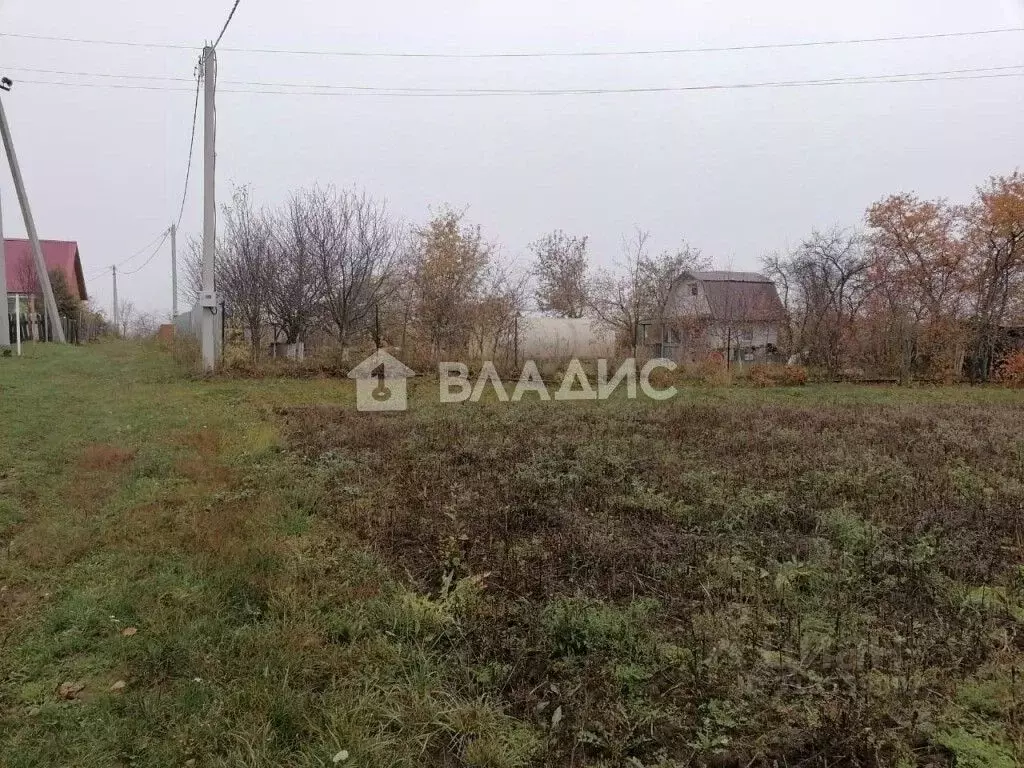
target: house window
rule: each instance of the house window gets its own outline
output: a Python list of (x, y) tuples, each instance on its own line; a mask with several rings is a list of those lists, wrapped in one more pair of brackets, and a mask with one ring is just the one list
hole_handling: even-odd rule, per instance
[(699, 297), (699, 286), (696, 282), (690, 285), (690, 295), (694, 297)]
[(745, 345), (753, 345), (753, 329), (743, 329), (739, 331), (738, 337), (740, 344)]

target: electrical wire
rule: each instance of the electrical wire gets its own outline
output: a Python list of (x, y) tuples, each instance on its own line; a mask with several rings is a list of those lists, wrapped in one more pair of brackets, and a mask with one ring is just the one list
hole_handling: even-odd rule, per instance
[[(1003, 70), (1024, 69), (1024, 64), (999, 67), (842, 77), (820, 79), (678, 86), (603, 88), (529, 89), (444, 89), (420, 88), (388, 88), (372, 86), (303, 85), (247, 82), (255, 88), (221, 88), (218, 93), (331, 97), (352, 96), (399, 97), (467, 97), (608, 95), (746, 90), (769, 88), (804, 87), (957, 81), (1020, 77), (1024, 76), (1024, 72), (1009, 72)], [(162, 86), (110, 83), (77, 83), (61, 81), (27, 79), (20, 82), (32, 84), (73, 87), (85, 87), (168, 92), (183, 92), (189, 89)], [(294, 89), (283, 90), (286, 86)]]
[(121, 41), (97, 39), (86, 39), (71, 37), (52, 36), (21, 33), (0, 32), (0, 37), (47, 42), (58, 42), (78, 44), (110, 46), (170, 50), (195, 50), (202, 47), (190, 44), (175, 44), (129, 41)]
[[(929, 40), (966, 38), (1024, 32), (1024, 27), (1005, 27), (971, 31), (913, 34), (871, 37), (738, 45), (607, 51), (594, 50), (578, 51), (505, 52), (465, 53), (394, 52), (376, 51), (287, 49), (275, 48), (224, 48), (227, 52), (262, 54), (383, 58), (452, 59), (483, 59), (577, 57), (628, 57), (771, 50)], [(77, 38), (20, 33), (0, 32), (0, 37), (51, 42), (175, 50), (195, 50), (197, 46), (178, 43), (163, 43)]]
[(149, 256), (140, 266), (133, 270), (122, 272), (122, 276), (130, 276), (136, 274), (149, 265), (160, 251), (160, 250), (169, 237), (169, 231), (165, 231), (162, 238), (160, 240)]
[[(118, 267), (122, 267), (149, 250), (165, 233), (161, 232), (148, 243), (130, 256), (115, 265)], [(103, 269), (105, 271), (110, 268), (107, 267)]]
[(235, 0), (234, 4), (224, 25), (219, 35), (213, 45), (215, 49), (219, 45), (232, 21), (241, 1), (239, 0)]
[(190, 143), (184, 187), (178, 215), (175, 226), (180, 226), (183, 216), (188, 194), (191, 175), (191, 170), (193, 159), (199, 107), (199, 99), (202, 81), (201, 76), (201, 67), (197, 69), (194, 109), (192, 123)]
[(192, 83), (196, 78), (162, 75), (116, 74), (110, 73), (82, 71), (13, 67), (7, 67), (0, 65), (1, 70), (13, 72), (24, 72), (38, 74), (100, 78), (151, 81), (185, 82)]
[[(630, 93), (671, 91), (687, 87), (615, 88), (518, 89), (486, 88), (452, 89), (448, 88), (375, 86), (232, 80), (224, 80), (221, 84), (265, 88), (350, 91), (364, 91), (387, 94), (435, 94), (448, 95), (454, 93), (469, 95), (558, 95), (601, 93)], [(995, 72), (1024, 69), (1024, 64), (903, 73), (839, 77), (800, 81), (783, 81), (749, 84), (754, 85), (772, 85), (781, 83), (804, 84), (862, 81), (884, 81), (895, 78), (910, 78)], [(186, 82), (187, 78), (137, 75), (132, 74), (122, 75), (103, 73), (6, 67), (0, 65), (0, 69), (7, 71), (82, 77), (117, 78), (153, 80), (165, 80), (171, 82)], [(197, 82), (196, 105), (198, 110), (199, 87)], [(193, 120), (193, 140), (195, 133), (195, 114)], [(738, 84), (734, 87), (746, 87), (748, 84)], [(712, 86), (718, 88), (727, 86)]]
[[(145, 253), (156, 244), (157, 251), (170, 234), (166, 231), (160, 233), (144, 246), (130, 256), (113, 266), (120, 268)], [(111, 268), (111, 266), (98, 268), (85, 277), (86, 282), (90, 282), (95, 280), (107, 273)], [(132, 272), (122, 274), (133, 274)], [(160, 241), (158, 245), (156, 241)]]

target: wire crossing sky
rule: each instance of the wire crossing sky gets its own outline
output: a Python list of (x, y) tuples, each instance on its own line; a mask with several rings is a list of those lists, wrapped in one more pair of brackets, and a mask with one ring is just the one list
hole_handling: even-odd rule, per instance
[[(234, 185), (250, 185), (255, 201), (280, 204), (296, 189), (316, 183), (364, 189), (412, 225), (446, 203), (465, 211), (507, 258), (524, 267), (527, 244), (555, 228), (590, 238), (593, 265), (611, 268), (621, 256), (621, 240), (638, 226), (649, 231), (655, 252), (689, 242), (721, 268), (756, 270), (765, 254), (795, 246), (815, 228), (860, 225), (867, 205), (900, 190), (963, 201), (991, 174), (1013, 172), (1024, 153), (1024, 1), (984, 0), (969, 5), (941, 0), (922, 14), (919, 0), (869, 0), (850, 8), (798, 0), (771, 5), (741, 0), (726, 9), (711, 0), (683, 4), (657, 0), (636, 7), (603, 0), (526, 1), (507, 7), (457, 0), (439, 6), (404, 0), (352, 5), (316, 0), (285, 6), (273, 0), (185, 0), (167, 7), (113, 0), (91, 2), (7, 0), (0, 6), (3, 72), (17, 83), (6, 101), (43, 237), (78, 240), (99, 306), (109, 306), (109, 264), (119, 264), (120, 295), (143, 310), (166, 311), (171, 303), (167, 227), (178, 221), (180, 254), (201, 229), (200, 188), (190, 190), (199, 139), (196, 58), (204, 44), (218, 40), (218, 203), (229, 203)], [(10, 186), (0, 182), (0, 200), (13, 209)], [(16, 217), (7, 216), (11, 236), (18, 236)]]
[[(478, 59), (528, 58), (661, 56), (668, 55), (749, 51), (898, 42), (977, 37), (1024, 32), (1024, 26), (982, 30), (830, 40), (816, 40), (710, 47), (672, 48), (647, 50), (569, 51), (464, 53), (449, 53), (368, 51), (314, 50), (267, 48), (223, 48), (227, 52), (292, 55), (388, 58)], [(118, 40), (102, 40), (0, 32), (0, 37), (51, 42), (173, 50), (191, 50), (198, 46), (181, 43), (164, 43)], [(229, 18), (215, 44), (217, 48), (238, 6), (236, 2)]]

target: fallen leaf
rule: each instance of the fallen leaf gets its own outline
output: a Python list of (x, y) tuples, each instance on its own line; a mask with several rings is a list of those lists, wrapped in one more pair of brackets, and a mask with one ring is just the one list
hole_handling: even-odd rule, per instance
[(335, 765), (345, 761), (349, 758), (349, 752), (346, 750), (342, 750), (333, 756), (332, 761)]
[(124, 690), (127, 686), (127, 682), (123, 680), (119, 680), (113, 684), (110, 689), (113, 692), (120, 692)]
[(552, 729), (556, 728), (562, 720), (563, 716), (562, 707), (558, 706), (553, 713), (551, 720)]
[(121, 632), (122, 636), (126, 637), (130, 637), (136, 635), (139, 630), (135, 627), (125, 627)]

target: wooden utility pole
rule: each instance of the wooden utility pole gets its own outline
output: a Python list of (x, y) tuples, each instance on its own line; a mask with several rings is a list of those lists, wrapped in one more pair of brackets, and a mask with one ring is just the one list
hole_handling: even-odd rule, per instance
[[(32, 214), (20, 167), (16, 155), (10, 129), (1, 98), (0, 100), (0, 134), (2, 138), (23, 216), (25, 226), (31, 245), (38, 280), (43, 297), (46, 311), (53, 329), (54, 340), (60, 343), (65, 343), (65, 338), (49, 276), (45, 263), (38, 234)], [(12, 84), (9, 79), (3, 78), (0, 82), (0, 90), (9, 91)]]
[(217, 69), (216, 52), (214, 46), (206, 46), (203, 53), (203, 73), (205, 90), (204, 113), (204, 199), (202, 281), (203, 291), (200, 297), (201, 317), (201, 331), (200, 335), (203, 369), (211, 373), (216, 367), (216, 348), (215, 319), (219, 304), (215, 291), (216, 204), (215, 196), (216, 188), (216, 102), (215, 98)]

